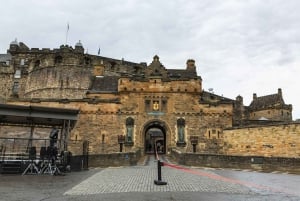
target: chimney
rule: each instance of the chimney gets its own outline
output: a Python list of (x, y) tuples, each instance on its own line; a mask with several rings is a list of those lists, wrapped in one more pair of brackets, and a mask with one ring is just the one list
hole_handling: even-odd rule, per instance
[(282, 97), (282, 89), (280, 88), (278, 88), (278, 95)]
[(243, 97), (239, 95), (236, 97), (236, 101), (240, 103), (241, 104), (243, 104)]
[(195, 60), (192, 59), (188, 59), (186, 63), (187, 66), (186, 67), (187, 70), (191, 70), (195, 71), (196, 69), (195, 64)]
[(153, 61), (159, 62), (159, 57), (160, 56), (156, 55), (153, 57)]
[(19, 48), (19, 44), (16, 38), (15, 40), (10, 43), (10, 47), (8, 51), (9, 52), (14, 52), (18, 50)]
[(256, 100), (257, 98), (257, 94), (255, 93), (253, 93), (253, 100)]

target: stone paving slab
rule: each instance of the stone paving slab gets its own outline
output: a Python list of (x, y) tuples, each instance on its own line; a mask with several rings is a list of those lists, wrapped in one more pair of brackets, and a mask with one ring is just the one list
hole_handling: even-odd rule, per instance
[(162, 180), (167, 182), (169, 184), (162, 186), (154, 185), (154, 180), (157, 179), (157, 168), (154, 160), (152, 160), (148, 166), (125, 167), (117, 168), (107, 168), (97, 173), (78, 184), (64, 194), (65, 195), (88, 195), (106, 193), (129, 192), (221, 192), (239, 194), (251, 194), (256, 193), (246, 186), (239, 184), (216, 180), (208, 177), (195, 175), (175, 169), (167, 167), (162, 167)]

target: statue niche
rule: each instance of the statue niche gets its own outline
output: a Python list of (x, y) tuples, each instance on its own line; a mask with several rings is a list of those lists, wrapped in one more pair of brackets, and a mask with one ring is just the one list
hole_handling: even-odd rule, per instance
[(133, 144), (133, 140), (134, 126), (134, 119), (130, 117), (129, 116), (126, 120), (126, 134), (125, 145), (130, 146), (134, 145)]
[(177, 133), (178, 137), (177, 146), (186, 146), (185, 137), (185, 120), (183, 118), (179, 118), (177, 121)]

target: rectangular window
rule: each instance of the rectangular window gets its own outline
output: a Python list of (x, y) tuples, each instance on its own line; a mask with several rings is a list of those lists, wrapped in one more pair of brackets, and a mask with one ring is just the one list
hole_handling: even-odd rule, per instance
[(145, 100), (145, 111), (148, 112), (150, 111), (150, 100)]
[(14, 76), (14, 78), (21, 78), (21, 70), (16, 70)]
[(23, 66), (24, 66), (25, 62), (25, 60), (23, 59), (20, 60), (20, 65)]
[(16, 94), (18, 93), (19, 87), (19, 82), (14, 82), (13, 89), (13, 93)]
[(167, 112), (167, 100), (162, 100), (162, 104), (161, 108), (163, 112)]
[(60, 88), (63, 88), (63, 80), (60, 80)]

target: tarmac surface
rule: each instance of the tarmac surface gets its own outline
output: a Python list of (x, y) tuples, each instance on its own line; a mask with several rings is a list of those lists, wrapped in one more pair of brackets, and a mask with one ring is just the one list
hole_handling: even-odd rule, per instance
[(162, 166), (162, 181), (167, 182), (167, 185), (155, 185), (153, 181), (157, 179), (157, 161), (155, 161), (153, 156), (145, 158), (138, 166), (125, 167), (95, 168), (85, 171), (68, 173), (64, 176), (38, 175), (0, 175), (0, 201), (76, 201), (86, 200), (91, 201), (101, 200), (140, 201), (144, 200), (149, 201), (182, 201), (201, 200), (208, 201), (229, 200), (233, 201), (242, 200), (250, 201), (275, 200), (294, 200), (300, 201), (300, 175), (294, 175), (283, 173), (264, 173), (248, 171), (213, 169), (194, 167), (186, 167), (170, 164), (167, 158), (162, 158), (169, 166)]

